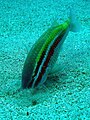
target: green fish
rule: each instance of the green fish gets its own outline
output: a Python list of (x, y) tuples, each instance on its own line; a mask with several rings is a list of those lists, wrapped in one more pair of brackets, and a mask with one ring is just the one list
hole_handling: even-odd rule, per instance
[(56, 62), (60, 52), (60, 49), (65, 40), (67, 35), (68, 35), (69, 31), (71, 31), (76, 32), (80, 30), (78, 22), (76, 22), (73, 15), (71, 11), (70, 12), (70, 16), (64, 23), (59, 25), (59, 24), (52, 26), (44, 33), (43, 34), (35, 43), (32, 47), (29, 53), (28, 54), (26, 59), (24, 65), (22, 73), (22, 87), (23, 89), (28, 88), (33, 88), (43, 85), (46, 80), (48, 75), (52, 70)]

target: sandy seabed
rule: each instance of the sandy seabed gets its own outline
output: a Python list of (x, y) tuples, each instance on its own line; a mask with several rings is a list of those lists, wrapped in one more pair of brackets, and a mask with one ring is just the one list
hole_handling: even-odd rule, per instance
[[(90, 120), (90, 4), (89, 0), (74, 0), (76, 1), (70, 0), (57, 0), (57, 2), (54, 0), (12, 0), (14, 1), (6, 0), (0, 0), (0, 120), (65, 120)], [(61, 22), (67, 19), (69, 11), (69, 7), (72, 5), (75, 12), (76, 16), (80, 22), (82, 27), (80, 32), (76, 33), (70, 32), (67, 37), (64, 43), (63, 48), (61, 52), (58, 60), (60, 64), (60, 70), (56, 76), (56, 74), (48, 78), (46, 82), (46, 89), (42, 87), (37, 90), (28, 89), (24, 90), (19, 90), (21, 86), (21, 78), (23, 65), (28, 52), (32, 46), (42, 33), (50, 27), (55, 19), (60, 22)]]

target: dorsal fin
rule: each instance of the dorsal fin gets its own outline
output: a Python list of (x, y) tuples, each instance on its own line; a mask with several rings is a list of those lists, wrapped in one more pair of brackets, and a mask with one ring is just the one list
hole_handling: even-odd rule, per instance
[(51, 27), (55, 27), (59, 25), (59, 24), (55, 19), (54, 21), (51, 26)]

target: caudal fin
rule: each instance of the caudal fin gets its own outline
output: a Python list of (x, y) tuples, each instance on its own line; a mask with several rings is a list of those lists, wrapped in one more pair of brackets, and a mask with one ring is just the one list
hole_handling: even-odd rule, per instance
[(74, 10), (71, 8), (70, 9), (70, 17), (69, 15), (71, 22), (70, 27), (70, 31), (75, 32), (79, 32), (81, 28), (81, 26), (79, 22), (77, 21), (79, 20), (76, 20), (75, 16), (76, 18)]

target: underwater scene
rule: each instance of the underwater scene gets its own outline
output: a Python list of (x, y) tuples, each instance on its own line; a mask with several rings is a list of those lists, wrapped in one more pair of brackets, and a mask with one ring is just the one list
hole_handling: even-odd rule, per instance
[(0, 0), (0, 120), (90, 120), (90, 0)]

